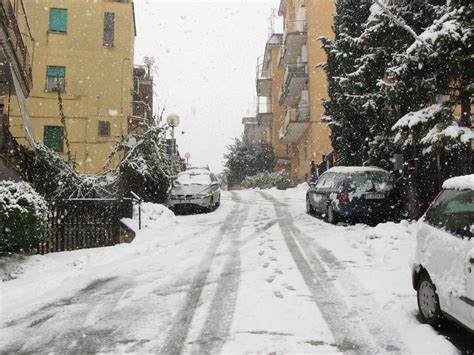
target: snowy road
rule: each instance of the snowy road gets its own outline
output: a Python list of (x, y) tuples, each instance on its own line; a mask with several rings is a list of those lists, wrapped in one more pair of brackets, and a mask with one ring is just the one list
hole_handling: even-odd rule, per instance
[[(410, 284), (410, 264), (415, 244), (415, 225), (407, 223), (388, 223), (371, 228), (364, 225), (348, 226), (332, 226), (304, 213), (304, 188), (283, 192), (274, 190), (224, 193), (222, 205), (215, 213), (174, 217), (159, 209), (145, 211), (145, 228), (131, 245), (27, 257), (17, 278), (0, 284), (0, 351), (5, 352), (148, 352), (168, 354), (191, 353), (297, 352), (384, 353), (458, 353), (455, 346), (428, 326), (421, 325), (416, 318), (416, 298)], [(461, 331), (455, 340), (456, 345), (468, 350), (471, 337)]]

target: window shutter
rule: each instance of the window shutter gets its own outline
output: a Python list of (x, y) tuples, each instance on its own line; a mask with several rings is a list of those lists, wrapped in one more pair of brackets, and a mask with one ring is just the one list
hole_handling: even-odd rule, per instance
[(50, 8), (50, 20), (49, 27), (50, 31), (57, 32), (67, 32), (67, 9), (54, 8)]
[(114, 45), (114, 36), (115, 18), (115, 14), (110, 12), (106, 12), (105, 14), (104, 12), (104, 30), (103, 45), (107, 47), (113, 47)]
[(62, 126), (45, 126), (44, 129), (44, 143), (46, 146), (54, 151), (58, 152), (62, 152), (63, 151), (63, 147), (64, 129)]

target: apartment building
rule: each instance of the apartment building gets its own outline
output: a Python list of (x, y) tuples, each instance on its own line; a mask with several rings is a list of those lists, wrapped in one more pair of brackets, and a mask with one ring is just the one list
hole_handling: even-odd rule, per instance
[[(134, 66), (133, 65), (135, 31), (134, 5), (132, 0), (37, 0), (24, 2), (26, 11), (30, 16), (30, 25), (35, 41), (32, 73), (34, 85), (27, 100), (34, 138), (64, 157), (75, 162), (78, 171), (89, 174), (101, 171), (113, 147), (129, 129), (129, 119), (133, 111)], [(10, 131), (20, 143), (27, 144), (23, 120), (18, 106), (12, 105), (10, 111)]]
[(33, 50), (33, 36), (29, 24), (29, 19), (22, 0), (0, 0), (0, 120), (1, 124), (0, 139), (0, 180), (7, 179), (19, 180), (19, 176), (15, 164), (15, 157), (12, 152), (16, 143), (9, 131), (9, 116), (10, 108), (13, 104), (22, 107), (22, 114), (23, 126), (28, 130), (22, 134), (31, 141), (31, 133), (25, 98), (29, 95), (33, 85), (31, 63), (31, 54)]
[(291, 162), (291, 176), (300, 181), (306, 180), (310, 175), (312, 162), (317, 164), (323, 161), (332, 151), (330, 139), (330, 129), (321, 119), (324, 114), (323, 99), (327, 98), (328, 87), (326, 74), (319, 64), (327, 60), (320, 40), (321, 36), (333, 37), (332, 25), (335, 6), (333, 0), (281, 0), (279, 8), (279, 15), (283, 17), (284, 28), (278, 63), (280, 69), (284, 72), (283, 81), (279, 90), (278, 101), (285, 113), (280, 132), (280, 141), (288, 145), (288, 151)]

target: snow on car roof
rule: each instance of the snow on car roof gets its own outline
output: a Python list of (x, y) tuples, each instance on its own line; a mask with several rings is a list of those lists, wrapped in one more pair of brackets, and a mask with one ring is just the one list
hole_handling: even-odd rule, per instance
[(474, 190), (474, 174), (470, 174), (472, 175), (468, 175), (450, 178), (443, 183), (443, 189), (467, 190)]
[(336, 166), (338, 167), (332, 167), (326, 172), (344, 173), (365, 172), (370, 171), (377, 171), (386, 172), (386, 170), (377, 167), (363, 166)]

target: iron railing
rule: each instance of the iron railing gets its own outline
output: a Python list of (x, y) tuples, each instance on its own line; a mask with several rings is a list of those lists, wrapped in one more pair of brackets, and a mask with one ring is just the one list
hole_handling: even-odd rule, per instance
[(16, 17), (15, 12), (10, 0), (0, 0), (0, 24), (7, 35), (8, 42), (14, 53), (24, 82), (29, 92), (32, 87), (32, 70), (30, 62), (30, 56), (27, 48), (23, 40), (21, 32)]

